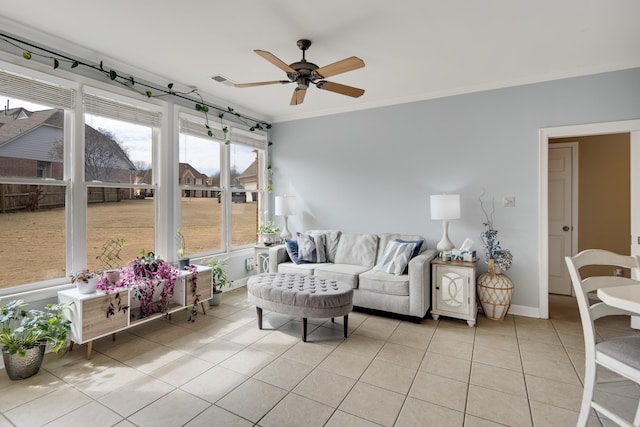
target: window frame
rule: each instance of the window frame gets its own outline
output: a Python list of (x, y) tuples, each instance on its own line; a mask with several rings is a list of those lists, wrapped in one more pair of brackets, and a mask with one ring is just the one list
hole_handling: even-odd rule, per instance
[[(266, 211), (265, 207), (268, 203), (267, 190), (267, 173), (266, 168), (268, 152), (268, 133), (257, 130), (251, 131), (250, 127), (223, 118), (219, 120), (208, 122), (209, 129), (213, 132), (213, 136), (208, 136), (203, 117), (194, 115), (192, 111), (181, 107), (177, 109), (174, 122), (178, 128), (176, 142), (173, 152), (176, 160), (173, 165), (175, 169), (175, 191), (177, 195), (175, 216), (176, 220), (174, 229), (182, 229), (182, 209), (178, 199), (184, 190), (196, 190), (219, 191), (222, 205), (222, 249), (195, 255), (200, 257), (243, 250), (253, 247), (257, 242), (234, 246), (232, 242), (232, 192), (259, 192), (257, 209), (260, 214), (258, 226), (262, 223), (263, 219), (262, 213)], [(181, 132), (180, 127), (183, 121), (188, 121), (191, 126), (199, 124), (198, 128), (190, 127), (188, 134), (205, 138), (212, 138), (220, 144), (220, 187), (208, 187), (194, 184), (188, 185), (178, 183), (179, 167), (179, 136)], [(230, 187), (231, 153), (230, 148), (232, 144), (238, 144), (260, 150), (262, 155), (258, 155), (258, 188), (254, 190), (234, 189)], [(222, 129), (227, 128), (226, 134)], [(173, 254), (178, 248), (174, 247)]]
[[(73, 91), (73, 108), (64, 108), (63, 166), (62, 179), (44, 178), (16, 178), (0, 177), (0, 183), (13, 183), (62, 186), (66, 188), (65, 205), (65, 276), (29, 283), (17, 284), (0, 290), (0, 297), (11, 295), (30, 296), (34, 290), (39, 296), (54, 297), (56, 286), (69, 286), (69, 275), (87, 266), (87, 192), (89, 187), (96, 186), (95, 182), (85, 181), (84, 168), (84, 138), (85, 114), (83, 100), (84, 93), (89, 93), (161, 113), (162, 117), (159, 126), (153, 128), (153, 184), (99, 183), (103, 187), (130, 188), (136, 190), (153, 190), (155, 195), (155, 218), (154, 223), (155, 251), (169, 261), (177, 260), (175, 233), (181, 223), (180, 192), (178, 185), (178, 156), (180, 115), (188, 115), (203, 124), (203, 117), (188, 106), (186, 101), (143, 98), (127, 89), (62, 69), (53, 72), (46, 64), (31, 62), (26, 66), (18, 65), (19, 58), (0, 50), (0, 70), (52, 85), (57, 85)], [(258, 226), (267, 218), (269, 203), (267, 167), (269, 154), (268, 145), (268, 132), (263, 130), (251, 131), (249, 126), (233, 120), (217, 119), (210, 115), (210, 126), (221, 133), (224, 126), (230, 129), (225, 138), (239, 144), (255, 143), (260, 151), (259, 160), (259, 188), (250, 192), (258, 191)], [(221, 172), (221, 186), (213, 190), (221, 191), (221, 198), (226, 201), (222, 216), (222, 250), (201, 255), (208, 256), (221, 253), (230, 254), (250, 248), (252, 244), (233, 246), (231, 242), (231, 192), (229, 188), (229, 145), (219, 138), (221, 150)], [(47, 102), (37, 102), (55, 108), (61, 107)], [(21, 98), (3, 90), (3, 95)], [(190, 187), (197, 189), (198, 185), (194, 182)]]

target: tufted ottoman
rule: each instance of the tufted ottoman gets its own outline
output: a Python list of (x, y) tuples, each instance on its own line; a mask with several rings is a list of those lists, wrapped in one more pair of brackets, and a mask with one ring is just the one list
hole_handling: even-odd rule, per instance
[(279, 313), (303, 318), (302, 342), (306, 342), (307, 328), (307, 318), (332, 318), (344, 315), (344, 337), (347, 338), (348, 320), (348, 313), (352, 311), (353, 305), (353, 291), (351, 287), (344, 283), (312, 276), (276, 273), (264, 273), (250, 277), (247, 283), (248, 301), (256, 305), (259, 329), (262, 329), (262, 310), (265, 309)]

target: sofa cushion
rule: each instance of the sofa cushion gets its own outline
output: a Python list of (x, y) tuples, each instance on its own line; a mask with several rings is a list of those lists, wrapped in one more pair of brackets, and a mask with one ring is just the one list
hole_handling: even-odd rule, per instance
[(324, 235), (325, 251), (327, 262), (334, 263), (338, 244), (339, 240), (341, 236), (342, 232), (338, 230), (309, 230), (308, 233), (313, 234), (320, 234)]
[(318, 263), (322, 263), (326, 262), (324, 239), (324, 234), (301, 233), (297, 233), (298, 251), (298, 258), (303, 261)]
[(340, 237), (337, 247), (335, 259), (335, 264), (347, 264), (363, 266), (371, 268), (375, 265), (377, 252), (378, 242), (379, 239), (377, 235), (356, 233), (343, 233)]
[(324, 264), (318, 264), (314, 271), (314, 275), (326, 279), (338, 281), (349, 284), (353, 289), (357, 289), (359, 285), (358, 282), (358, 276), (362, 273), (367, 271), (371, 268), (363, 266), (348, 264), (333, 264), (328, 263)]
[(409, 296), (409, 275), (395, 275), (374, 270), (370, 270), (359, 275), (358, 284), (358, 289), (381, 294), (404, 296)]
[(316, 263), (308, 263), (296, 264), (292, 262), (285, 262), (278, 264), (277, 272), (280, 273), (296, 274), (305, 275), (313, 275), (315, 270), (316, 266), (321, 265)]
[(397, 275), (401, 275), (407, 267), (416, 247), (416, 243), (403, 243), (395, 239), (387, 244), (380, 262), (374, 266), (374, 270), (393, 274)]

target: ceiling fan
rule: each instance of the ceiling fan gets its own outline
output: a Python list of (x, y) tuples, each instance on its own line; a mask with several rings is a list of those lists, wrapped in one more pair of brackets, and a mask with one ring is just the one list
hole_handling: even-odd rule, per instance
[(305, 52), (311, 45), (311, 41), (306, 39), (297, 40), (297, 45), (302, 51), (302, 60), (288, 65), (271, 53), (266, 51), (255, 49), (256, 53), (282, 70), (286, 72), (288, 80), (281, 80), (239, 84), (234, 85), (240, 88), (274, 84), (282, 84), (297, 83), (297, 87), (294, 90), (290, 105), (299, 105), (303, 103), (307, 88), (312, 84), (321, 89), (357, 98), (364, 94), (365, 90), (328, 81), (325, 78), (364, 67), (365, 64), (363, 60), (354, 56), (342, 60), (323, 67), (319, 67), (315, 64), (307, 61), (305, 57)]

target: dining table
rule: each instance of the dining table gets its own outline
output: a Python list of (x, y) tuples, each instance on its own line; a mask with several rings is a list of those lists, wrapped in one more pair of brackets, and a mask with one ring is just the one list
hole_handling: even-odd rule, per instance
[(629, 311), (640, 315), (640, 280), (637, 283), (625, 285), (608, 287), (606, 288), (599, 288), (597, 291), (597, 295), (602, 301), (608, 305)]

